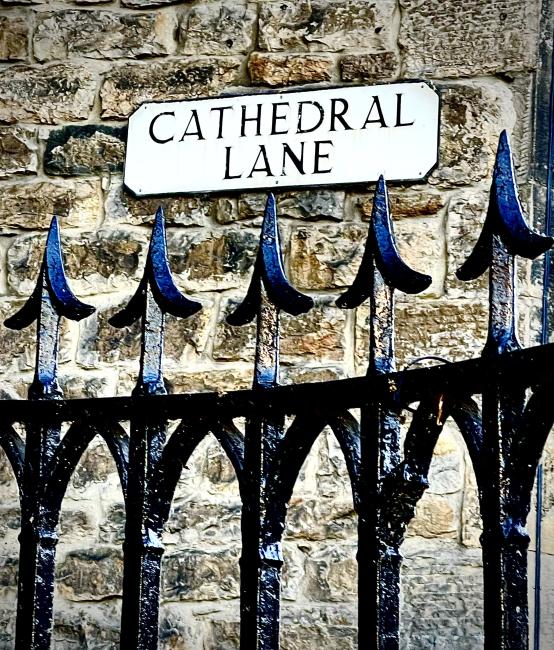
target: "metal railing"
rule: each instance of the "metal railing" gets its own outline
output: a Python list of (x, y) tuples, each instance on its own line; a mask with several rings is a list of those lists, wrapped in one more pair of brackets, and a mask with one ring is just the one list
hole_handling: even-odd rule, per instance
[[(279, 647), (281, 548), (288, 503), (301, 466), (322, 429), (330, 426), (345, 456), (358, 520), (359, 648), (389, 650), (399, 648), (400, 547), (407, 526), (426, 487), (434, 447), (448, 417), (459, 427), (475, 470), (483, 527), (485, 649), (525, 650), (528, 646), (527, 554), (529, 538), (525, 529), (537, 463), (554, 420), (554, 344), (522, 350), (516, 335), (515, 255), (533, 259), (551, 247), (552, 239), (533, 232), (525, 222), (518, 197), (508, 138), (501, 134), (486, 220), (474, 250), (457, 274), (461, 280), (474, 279), (489, 270), (489, 335), (480, 359), (395, 371), (393, 305), (395, 290), (415, 294), (429, 286), (431, 278), (410, 269), (400, 257), (395, 244), (384, 179), (377, 184), (368, 235), (359, 270), (350, 288), (337, 301), (338, 308), (353, 309), (369, 299), (369, 359), (366, 377), (279, 387), (279, 321), (282, 310), (294, 316), (309, 311), (314, 301), (291, 286), (284, 273), (274, 197), (268, 196), (254, 271), (246, 297), (227, 320), (236, 327), (258, 319), (253, 389), (222, 393), (167, 395), (162, 370), (165, 313), (186, 319), (202, 307), (177, 290), (169, 270), (162, 210), (156, 216), (143, 278), (128, 305), (111, 319), (112, 326), (122, 328), (140, 319), (142, 326), (140, 370), (136, 388), (129, 397), (64, 400), (56, 377), (60, 319), (82, 320), (95, 310), (74, 297), (65, 278), (57, 220), (52, 221), (36, 289), (20, 311), (5, 322), (8, 327), (22, 329), (37, 321), (36, 371), (27, 400), (0, 400), (0, 443), (9, 458), (19, 485), (22, 513), (15, 648), (19, 650), (47, 650), (51, 643), (57, 529), (64, 492), (83, 452), (97, 434), (104, 439), (117, 465), (126, 508), (121, 648), (151, 650), (157, 647), (160, 578), (163, 552), (162, 536), (181, 471), (199, 442), (210, 433), (217, 438), (236, 470), (242, 502), (241, 613), (241, 649), (275, 650)], [(400, 426), (402, 409), (418, 403), (401, 449)], [(166, 439), (168, 421), (181, 420), (176, 430)], [(25, 443), (16, 431), (15, 422), (25, 425)], [(244, 434), (233, 422), (245, 417)], [(359, 409), (359, 422), (349, 411)], [(130, 435), (121, 426), (129, 421)], [(62, 424), (70, 427), (62, 437)]]

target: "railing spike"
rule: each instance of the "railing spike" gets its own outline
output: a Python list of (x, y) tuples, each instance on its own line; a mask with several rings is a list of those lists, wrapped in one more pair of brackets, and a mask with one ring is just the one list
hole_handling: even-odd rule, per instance
[(163, 208), (159, 206), (155, 218), (144, 273), (136, 292), (125, 307), (109, 319), (109, 323), (116, 328), (127, 327), (144, 314), (147, 288), (151, 289), (154, 300), (163, 312), (182, 318), (187, 318), (202, 309), (201, 303), (189, 299), (180, 292), (173, 281), (168, 260)]
[(70, 288), (65, 274), (58, 223), (58, 219), (54, 215), (49, 229), (40, 271), (35, 288), (31, 295), (23, 306), (17, 313), (5, 320), (4, 325), (10, 329), (19, 330), (26, 328), (39, 318), (40, 313), (43, 289), (47, 290), (56, 314), (72, 320), (79, 321), (93, 313), (95, 308), (80, 301), (73, 293)]
[(456, 273), (459, 280), (466, 281), (474, 280), (481, 275), (490, 267), (492, 260), (493, 236), (497, 235), (510, 255), (533, 259), (550, 249), (554, 241), (552, 237), (541, 235), (530, 228), (525, 219), (519, 197), (508, 133), (503, 129), (499, 139), (492, 180), (488, 212), (479, 238), (472, 252)]
[(336, 302), (338, 307), (351, 309), (359, 306), (370, 296), (372, 289), (372, 268), (374, 263), (384, 280), (391, 288), (411, 294), (419, 293), (427, 288), (433, 282), (431, 277), (413, 270), (402, 260), (395, 241), (389, 205), (388, 194), (384, 177), (380, 176), (376, 187), (370, 225), (362, 260), (357, 274), (352, 284), (347, 291), (338, 298)]
[(261, 284), (263, 283), (269, 301), (278, 309), (292, 315), (297, 315), (309, 311), (313, 306), (313, 299), (293, 288), (289, 282), (284, 271), (274, 194), (270, 193), (267, 199), (261, 233), (259, 248), (250, 285), (245, 298), (235, 311), (227, 317), (227, 323), (236, 326), (240, 326), (252, 321), (257, 315), (261, 299)]

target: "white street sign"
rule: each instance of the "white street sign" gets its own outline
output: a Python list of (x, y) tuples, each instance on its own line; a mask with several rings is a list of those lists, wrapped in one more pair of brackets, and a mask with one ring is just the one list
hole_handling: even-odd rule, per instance
[(145, 103), (130, 116), (125, 166), (125, 184), (136, 196), (193, 193), (363, 183), (376, 181), (382, 173), (386, 180), (416, 180), (424, 178), (433, 168), (438, 159), (439, 95), (424, 81), (383, 85), (247, 95), (185, 101)]

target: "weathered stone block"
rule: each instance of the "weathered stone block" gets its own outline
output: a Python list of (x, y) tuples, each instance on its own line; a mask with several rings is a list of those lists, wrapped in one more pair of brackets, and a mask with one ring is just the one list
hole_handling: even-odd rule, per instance
[(316, 189), (299, 192), (291, 192), (280, 194), (277, 200), (277, 210), (280, 217), (287, 217), (309, 221), (314, 220), (323, 220), (342, 221), (344, 216), (345, 197), (344, 192), (328, 190), (323, 190)]
[(400, 59), (395, 51), (389, 52), (378, 52), (370, 54), (357, 54), (347, 55), (342, 58), (340, 63), (341, 77), (342, 81), (368, 81), (373, 82), (397, 79), (400, 71)]
[(348, 604), (332, 607), (328, 603), (324, 606), (308, 606), (304, 605), (285, 608), (282, 624), (282, 650), (312, 650), (316, 648), (331, 648), (335, 650), (354, 650), (358, 647), (357, 618), (356, 605)]
[(98, 537), (101, 543), (106, 544), (121, 544), (125, 538), (125, 506), (123, 502), (110, 503), (107, 509), (105, 515), (100, 521)]
[(171, 267), (176, 277), (181, 276), (187, 291), (204, 291), (238, 287), (245, 284), (250, 276), (258, 248), (258, 233), (250, 230), (234, 228), (235, 229), (203, 230), (195, 234), (190, 234), (185, 230), (173, 230), (168, 233), (168, 250)]
[(196, 55), (201, 54), (221, 55), (246, 53), (252, 49), (257, 15), (256, 5), (252, 2), (246, 5), (219, 2), (197, 6), (192, 9), (186, 20), (181, 23), (180, 30), (180, 38), (183, 53)]
[(18, 559), (15, 557), (4, 557), (6, 556), (0, 558), (0, 588), (13, 587), (17, 587), (18, 563)]
[(397, 356), (400, 368), (414, 358), (430, 354), (444, 356), (453, 362), (479, 355), (485, 342), (488, 320), (488, 306), (480, 302), (463, 301), (444, 304), (428, 301), (418, 301), (418, 304), (400, 306), (396, 313), (397, 332), (396, 341)]
[(501, 82), (485, 85), (445, 85), (440, 88), (442, 96), (439, 165), (429, 178), (429, 183), (447, 186), (468, 185), (491, 176), (499, 137), (502, 129), (512, 130), (516, 121), (516, 114), (510, 88)]
[(290, 274), (291, 282), (300, 289), (315, 290), (331, 289), (348, 286), (352, 283), (359, 266), (367, 233), (366, 226), (350, 223), (345, 223), (339, 226), (298, 227), (292, 233), (290, 249)]
[(126, 129), (101, 125), (89, 125), (77, 126), (69, 125), (57, 130), (53, 130), (49, 134), (44, 155), (44, 169), (47, 174), (67, 176), (97, 174), (122, 171), (125, 154)]
[(152, 224), (157, 210), (160, 206), (163, 207), (165, 220), (167, 225), (190, 226), (209, 226), (211, 219), (219, 215), (221, 203), (225, 200), (206, 197), (172, 197), (168, 199), (162, 197), (152, 198), (136, 198), (124, 189), (121, 178), (113, 177), (108, 187), (105, 208), (107, 223), (137, 225)]
[(345, 369), (338, 365), (330, 366), (326, 364), (318, 365), (308, 365), (304, 362), (301, 362), (296, 365), (292, 365), (282, 368), (281, 377), (281, 383), (286, 384), (292, 384), (312, 382), (319, 382), (335, 380), (346, 377)]
[(403, 650), (413, 647), (418, 649), (454, 647), (467, 650), (483, 646), (483, 618), (482, 569), (481, 554), (479, 550), (461, 548), (453, 542), (418, 538), (409, 538), (403, 546), (404, 561), (402, 584), (404, 608), (401, 623), (401, 638), (410, 641), (410, 645), (404, 644)]
[(241, 503), (239, 498), (232, 499), (226, 498), (225, 503), (216, 503), (199, 500), (193, 497), (174, 505), (171, 516), (167, 525), (167, 530), (179, 544), (184, 544), (189, 547), (196, 548), (206, 545), (218, 545), (223, 546), (236, 545), (241, 537)]
[[(276, 196), (277, 211), (279, 218), (291, 218), (309, 221), (318, 220), (342, 221), (344, 216), (345, 198), (344, 192), (321, 189), (311, 189), (313, 190), (296, 191), (280, 193)], [(240, 196), (238, 204), (238, 219), (259, 219), (261, 223), (268, 195), (264, 193), (248, 193)]]
[(170, 54), (175, 51), (176, 46), (173, 35), (177, 25), (176, 16), (168, 12), (124, 14), (106, 11), (66, 10), (39, 13), (33, 40), (34, 56), (40, 61), (45, 61), (75, 56), (107, 59), (112, 58), (147, 56)]
[(483, 296), (486, 300), (488, 283), (488, 274), (486, 273), (476, 280), (463, 282), (457, 279), (456, 272), (467, 259), (472, 251), (481, 231), (486, 215), (489, 198), (488, 192), (469, 190), (452, 198), (448, 205), (447, 226), (448, 256), (448, 269), (445, 286), (447, 295), (454, 297)]
[[(95, 294), (102, 291), (128, 287), (129, 279), (136, 278), (142, 270), (146, 246), (146, 237), (128, 231), (102, 230), (94, 234), (77, 237), (64, 237), (62, 242), (66, 271), (73, 289), (78, 295)], [(8, 283), (15, 292), (27, 296), (34, 286), (42, 258), (44, 243), (44, 236), (29, 235), (17, 237), (8, 251)]]
[(48, 228), (54, 215), (58, 216), (61, 228), (70, 227), (78, 227), (92, 229), (98, 224), (102, 211), (100, 182), (83, 180), (78, 182), (64, 183), (55, 182), (9, 183), (4, 184), (0, 196), (0, 225), (7, 228), (38, 229)]
[(86, 375), (70, 374), (65, 374), (60, 379), (60, 384), (62, 388), (64, 396), (69, 399), (84, 398), (111, 397), (114, 393), (114, 385), (116, 377), (110, 374), (88, 373)]
[(158, 7), (162, 7), (175, 4), (181, 4), (184, 0), (121, 0), (122, 6), (131, 8), (136, 9), (142, 9)]
[[(446, 198), (444, 193), (428, 187), (424, 186), (420, 188), (410, 187), (388, 187), (390, 211), (393, 218), (396, 219), (437, 215), (446, 206)], [(373, 206), (373, 193), (365, 195), (360, 195), (355, 198), (355, 202), (361, 213), (362, 219), (368, 221), (370, 220)]]
[(236, 368), (230, 367), (229, 369), (221, 370), (207, 369), (202, 371), (201, 369), (195, 372), (181, 372), (177, 369), (169, 368), (165, 374), (166, 385), (169, 393), (192, 393), (222, 391), (229, 391), (249, 388), (252, 383), (252, 372), (251, 367), (245, 368), (244, 367)]
[(86, 510), (67, 510), (66, 506), (61, 512), (59, 528), (60, 532), (60, 539), (66, 540), (70, 541), (70, 538), (91, 536), (96, 534), (96, 527), (90, 511)]
[(536, 65), (539, 9), (535, 3), (512, 0), (489, 1), (475, 0), (460, 3), (456, 0), (422, 2), (418, 0), (401, 0), (400, 4), (403, 10), (400, 32), (400, 44), (404, 51), (405, 74), (414, 77), (457, 77), (488, 74), (529, 69)]
[[(413, 301), (397, 305), (395, 313), (396, 334), (395, 339), (395, 349), (398, 369), (401, 370), (408, 363), (416, 358), (428, 355), (439, 355), (451, 361), (458, 361), (480, 355), (486, 339), (488, 320), (488, 305), (482, 301), (462, 300), (445, 303), (434, 300), (427, 300), (416, 297)], [(356, 320), (356, 344), (357, 372), (362, 374), (367, 368), (368, 356), (367, 319), (368, 309), (367, 304), (357, 309)]]
[(91, 444), (84, 452), (71, 479), (72, 487), (78, 490), (82, 490), (94, 483), (105, 483), (110, 475), (117, 473), (115, 462), (107, 446), (104, 441), (97, 438)]
[(357, 594), (357, 574), (356, 549), (355, 544), (347, 545), (325, 545), (309, 556), (306, 562), (306, 575), (305, 592), (310, 600), (328, 602), (344, 602), (355, 601)]
[[(141, 325), (139, 320), (127, 328), (117, 329), (108, 323), (108, 319), (127, 304), (129, 298), (111, 307), (102, 306), (82, 324), (77, 362), (86, 368), (97, 367), (102, 364), (113, 364), (117, 362), (138, 362), (140, 355)], [(166, 363), (179, 363), (183, 357), (202, 350), (206, 342), (210, 313), (210, 309), (207, 304), (204, 309), (187, 319), (167, 318), (164, 350)]]
[(442, 220), (435, 217), (421, 217), (410, 219), (400, 219), (395, 224), (395, 235), (399, 251), (402, 258), (411, 268), (431, 276), (432, 281), (429, 287), (418, 296), (423, 297), (440, 297), (444, 291), (444, 281), (446, 270), (446, 245), (444, 227)]
[(35, 174), (37, 171), (37, 138), (34, 130), (23, 127), (13, 126), (13, 127), (0, 127), (0, 178), (5, 178), (15, 174)]
[(433, 457), (429, 471), (429, 487), (426, 494), (445, 495), (460, 494), (464, 488), (464, 482), (465, 464), (463, 456), (463, 450), (459, 445), (456, 438), (452, 434), (453, 423), (449, 422), (440, 436), (435, 447)]
[(98, 601), (91, 607), (88, 603), (83, 606), (80, 602), (56, 601), (60, 604), (54, 609), (53, 646), (58, 650), (70, 650), (81, 647), (94, 648), (98, 650), (119, 647), (120, 637), (121, 599), (108, 598), (104, 601)]
[(164, 561), (164, 569), (162, 575), (162, 600), (183, 600), (190, 601), (221, 600), (237, 598), (239, 594), (239, 566), (238, 562), (239, 554), (238, 549), (228, 549), (208, 552), (203, 550), (186, 548), (181, 550), (178, 554), (167, 555)]
[(250, 57), (248, 65), (252, 83), (273, 86), (283, 86), (287, 85), (328, 81), (332, 79), (335, 63), (331, 57), (324, 55), (296, 55), (253, 53)]
[(286, 526), (286, 539), (306, 539), (312, 541), (322, 541), (332, 539), (346, 539), (356, 534), (357, 522), (357, 517), (351, 501), (314, 497), (293, 497), (288, 506)]
[(29, 33), (29, 23), (26, 17), (7, 14), (0, 17), (0, 61), (12, 61), (25, 60), (28, 55)]
[(94, 102), (96, 86), (93, 73), (85, 67), (73, 64), (54, 64), (47, 66), (14, 66), (0, 71), (0, 122), (11, 123), (18, 121), (54, 124), (63, 121), (73, 121), (87, 118)]
[[(35, 367), (36, 332), (34, 327), (29, 327), (19, 331), (6, 328), (3, 324), (6, 319), (16, 313), (23, 305), (22, 300), (13, 300), (3, 299), (0, 304), (0, 332), (2, 343), (0, 347), (0, 367), (6, 381), (13, 385), (15, 377), (22, 371), (27, 371)], [(67, 320), (62, 320), (59, 359), (60, 363), (65, 363), (70, 359), (73, 340)], [(18, 395), (22, 393), (19, 379), (16, 387)], [(28, 377), (29, 385), (32, 377)], [(13, 394), (9, 398), (16, 398)], [(23, 390), (26, 394), (26, 386)], [(30, 294), (28, 290), (26, 297)]]
[(462, 531), (461, 540), (463, 545), (467, 547), (481, 549), (480, 538), (482, 531), (482, 524), (477, 486), (474, 472), (468, 457), (464, 489), (462, 515)]
[[(203, 645), (208, 634), (202, 620), (200, 620), (189, 611), (185, 603), (168, 603), (160, 607), (160, 615), (158, 649), (163, 650), (187, 650), (190, 648), (199, 648)], [(208, 603), (205, 607), (209, 607)]]
[(408, 534), (428, 538), (457, 538), (459, 533), (459, 520), (450, 498), (433, 494), (426, 492), (417, 505), (415, 517), (409, 525)]
[(126, 118), (141, 102), (159, 100), (179, 100), (218, 94), (223, 87), (232, 85), (238, 80), (240, 69), (240, 60), (229, 58), (216, 59), (212, 58), (200, 59), (189, 58), (183, 60), (144, 64), (133, 63), (109, 70), (101, 89), (102, 117)]
[(122, 552), (118, 549), (97, 547), (93, 550), (79, 550), (69, 552), (63, 560), (58, 563), (56, 572), (57, 584), (61, 594), (67, 599), (71, 601), (102, 600), (110, 596), (117, 596), (122, 594), (123, 562)]
[[(296, 317), (291, 317), (282, 313), (281, 354), (283, 360), (292, 360), (296, 358), (309, 356), (311, 359), (342, 360), (344, 356), (346, 318), (345, 313), (335, 308), (332, 303), (332, 299), (323, 297), (318, 299), (314, 308), (306, 314)], [(255, 323), (242, 327), (232, 327), (225, 322), (225, 317), (237, 304), (237, 299), (230, 299), (223, 305), (214, 343), (213, 355), (216, 360), (252, 360), (255, 343)]]
[[(7, 529), (14, 531), (19, 531), (21, 524), (21, 516), (19, 508), (9, 507), (3, 507), (0, 511), (0, 522), (5, 536), (8, 535)], [(5, 483), (3, 475), (7, 465), (3, 462), (0, 471), (0, 482)], [(5, 455), (3, 459), (4, 461)]]
[(376, 51), (389, 50), (395, 40), (397, 26), (396, 13), (396, 3), (391, 0), (383, 0), (378, 3), (369, 3), (359, 0), (342, 0), (338, 2), (321, 1), (311, 2), (304, 0), (297, 2), (286, 0), (278, 2), (265, 2), (261, 4), (259, 23), (259, 45), (261, 50), (276, 51), (329, 51), (334, 52), (352, 48)]

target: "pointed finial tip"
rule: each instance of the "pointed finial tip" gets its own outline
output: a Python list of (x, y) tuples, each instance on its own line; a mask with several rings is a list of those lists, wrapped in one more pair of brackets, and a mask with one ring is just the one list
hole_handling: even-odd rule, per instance
[(47, 240), (50, 241), (54, 238), (59, 236), (59, 219), (55, 214), (52, 218), (49, 226)]
[(506, 151), (510, 151), (510, 141), (509, 134), (505, 128), (500, 134), (498, 144), (497, 153), (499, 154)]

